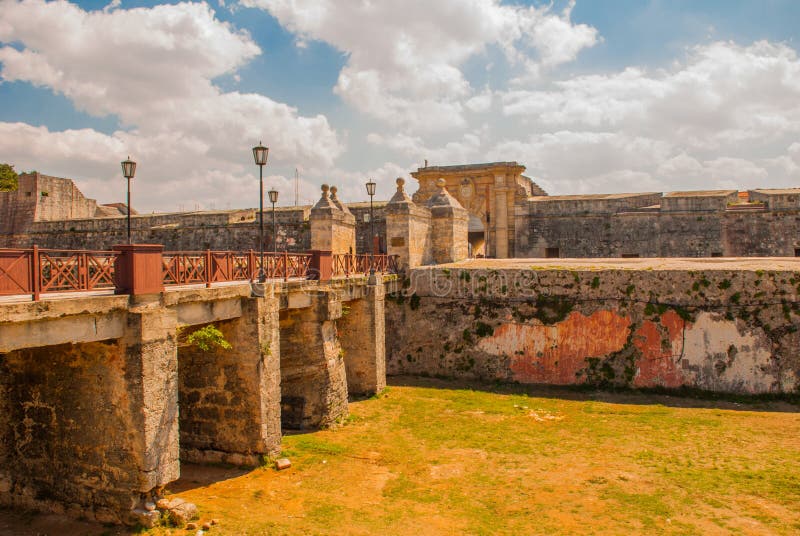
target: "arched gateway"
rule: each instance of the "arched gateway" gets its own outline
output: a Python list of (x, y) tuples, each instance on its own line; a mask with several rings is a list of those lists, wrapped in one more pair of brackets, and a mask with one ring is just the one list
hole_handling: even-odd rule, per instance
[(515, 256), (514, 240), (515, 228), (515, 204), (524, 202), (528, 197), (548, 195), (529, 178), (522, 174), (526, 167), (516, 162), (496, 162), (479, 164), (450, 166), (428, 166), (420, 168), (410, 174), (419, 181), (419, 189), (413, 196), (413, 202), (423, 204), (437, 191), (436, 180), (441, 177), (446, 180), (446, 188), (470, 214), (470, 242), (472, 246), (473, 254), (484, 254), (489, 257), (506, 258)]

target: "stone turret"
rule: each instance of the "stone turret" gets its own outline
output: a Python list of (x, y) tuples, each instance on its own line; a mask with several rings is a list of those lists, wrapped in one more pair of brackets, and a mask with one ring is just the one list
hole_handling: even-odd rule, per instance
[(330, 199), (333, 204), (343, 212), (347, 214), (352, 214), (348, 207), (339, 200), (337, 196), (338, 188), (335, 186), (330, 186)]
[(310, 211), (311, 245), (311, 250), (327, 251), (333, 254), (355, 253), (355, 218), (349, 210), (346, 211), (339, 207), (341, 203), (334, 197), (328, 196), (331, 190), (335, 195), (335, 189), (331, 189), (326, 183), (321, 186), (322, 194), (319, 200)]
[(446, 181), (441, 177), (436, 183), (439, 190), (426, 202), (431, 214), (431, 244), (433, 261), (438, 264), (459, 261), (467, 258), (469, 253), (468, 248), (468, 212), (461, 205), (446, 189)]
[(397, 178), (397, 190), (386, 206), (388, 253), (399, 257), (399, 267), (410, 268), (425, 264), (454, 262), (468, 258), (468, 212), (461, 205), (447, 190), (443, 179), (437, 181), (438, 191), (428, 199), (424, 206), (416, 204), (405, 192), (405, 179)]
[(430, 263), (432, 259), (430, 245), (430, 230), (431, 214), (427, 207), (416, 205), (404, 190), (405, 180), (401, 178), (396, 178), (397, 190), (386, 206), (385, 211), (386, 216), (387, 250), (388, 254), (398, 256), (398, 263), (401, 268), (413, 268), (420, 265)]

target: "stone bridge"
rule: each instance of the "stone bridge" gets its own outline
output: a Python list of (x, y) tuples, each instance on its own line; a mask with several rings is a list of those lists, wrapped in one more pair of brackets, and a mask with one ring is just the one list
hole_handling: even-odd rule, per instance
[[(372, 395), (385, 387), (385, 293), (398, 291), (397, 261), (407, 268), (423, 262), (452, 262), (466, 257), (466, 213), (442, 187), (425, 207), (412, 206), (400, 183), (391, 219), (396, 239), (387, 256), (372, 252), (356, 254), (355, 217), (325, 184), (319, 202), (310, 211), (311, 252), (303, 254), (215, 251), (163, 253), (163, 245), (124, 244), (107, 251), (0, 250), (0, 352), (0, 502), (111, 522), (130, 522), (130, 512), (160, 495), (162, 487), (178, 478), (181, 461), (253, 464), (280, 451), (281, 428), (310, 429), (334, 424), (348, 414), (348, 395)], [(233, 347), (204, 350), (189, 342), (188, 334), (213, 324)]]
[[(160, 493), (161, 488), (179, 477), (181, 461), (256, 464), (262, 457), (279, 453), (282, 426), (303, 429), (331, 425), (348, 414), (348, 395), (370, 395), (385, 387), (384, 294), (397, 284), (394, 276), (378, 276), (373, 285), (364, 277), (329, 282), (307, 281), (278, 282), (265, 285), (262, 297), (252, 295), (250, 284), (230, 284), (207, 288), (174, 288), (161, 293), (136, 296), (84, 296), (0, 305), (0, 486), (0, 500), (7, 504), (48, 510), (110, 522), (128, 522), (129, 511)], [(186, 334), (213, 323), (233, 348), (204, 350), (186, 342)]]

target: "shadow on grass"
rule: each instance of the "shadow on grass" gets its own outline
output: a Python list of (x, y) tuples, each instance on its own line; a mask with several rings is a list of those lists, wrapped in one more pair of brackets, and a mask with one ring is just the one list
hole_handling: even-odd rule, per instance
[(525, 395), (531, 397), (558, 399), (577, 401), (596, 401), (620, 404), (646, 405), (659, 404), (669, 407), (686, 408), (699, 408), (770, 412), (800, 413), (800, 394), (770, 394), (752, 395), (719, 393), (692, 388), (669, 389), (663, 388), (634, 389), (628, 388), (600, 388), (596, 386), (577, 385), (573, 386), (557, 386), (542, 384), (528, 384), (434, 377), (401, 375), (403, 376), (387, 376), (387, 384), (394, 386), (422, 387), (461, 390), (470, 390), (509, 395)]

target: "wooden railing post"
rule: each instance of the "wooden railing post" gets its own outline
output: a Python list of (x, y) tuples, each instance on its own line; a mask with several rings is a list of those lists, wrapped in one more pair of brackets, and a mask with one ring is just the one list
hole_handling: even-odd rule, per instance
[(206, 249), (205, 254), (205, 265), (204, 276), (206, 287), (210, 288), (213, 278), (213, 274), (212, 257), (210, 249)]
[(41, 293), (41, 270), (39, 249), (37, 245), (33, 246), (31, 259), (32, 265), (32, 270), (31, 277), (32, 275), (33, 298), (34, 301), (39, 301)]
[(86, 252), (80, 252), (77, 259), (78, 280), (80, 289), (92, 290), (89, 288), (88, 267), (88, 260)]

